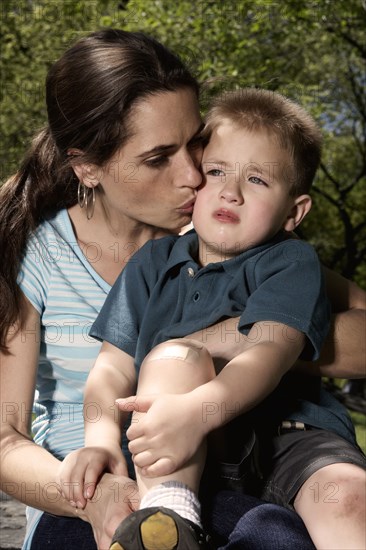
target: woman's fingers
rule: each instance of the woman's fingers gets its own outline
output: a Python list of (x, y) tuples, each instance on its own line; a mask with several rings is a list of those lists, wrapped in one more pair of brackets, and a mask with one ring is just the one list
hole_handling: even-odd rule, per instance
[(60, 480), (61, 493), (65, 499), (69, 501), (72, 506), (80, 508), (84, 508), (86, 501), (83, 494), (84, 492), (84, 481), (85, 465), (77, 462), (74, 466), (67, 464), (61, 473)]

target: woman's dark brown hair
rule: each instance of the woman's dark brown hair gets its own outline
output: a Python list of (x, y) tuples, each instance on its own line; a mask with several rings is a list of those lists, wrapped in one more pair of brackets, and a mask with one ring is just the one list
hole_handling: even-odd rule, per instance
[(68, 150), (74, 148), (83, 152), (79, 162), (89, 162), (102, 167), (130, 137), (129, 114), (136, 102), (155, 93), (189, 87), (198, 95), (198, 84), (179, 58), (154, 39), (141, 33), (132, 33), (115, 29), (107, 29), (92, 34), (76, 42), (50, 69), (46, 81), (46, 97), (48, 117), (48, 124), (36, 137), (18, 172), (4, 184), (0, 191), (0, 347), (6, 349), (6, 335), (9, 327), (20, 319), (21, 293), (16, 281), (29, 234), (48, 214), (76, 203), (78, 182), (70, 164), (67, 154)]

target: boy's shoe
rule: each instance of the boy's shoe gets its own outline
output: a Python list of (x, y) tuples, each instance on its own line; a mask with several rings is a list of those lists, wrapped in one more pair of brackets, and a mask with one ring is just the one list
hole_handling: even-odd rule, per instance
[(170, 509), (162, 507), (149, 507), (133, 513), (121, 522), (112, 539), (110, 550), (205, 550), (213, 549), (209, 542), (209, 537), (203, 532), (201, 528), (190, 521), (182, 517)]

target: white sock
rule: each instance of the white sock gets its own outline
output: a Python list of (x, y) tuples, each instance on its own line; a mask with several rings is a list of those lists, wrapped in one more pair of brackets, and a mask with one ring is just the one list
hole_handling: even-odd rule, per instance
[(168, 481), (151, 488), (140, 501), (140, 509), (158, 506), (162, 506), (171, 509), (184, 518), (189, 520), (201, 527), (200, 513), (201, 509), (199, 501), (195, 493), (186, 485), (177, 481)]

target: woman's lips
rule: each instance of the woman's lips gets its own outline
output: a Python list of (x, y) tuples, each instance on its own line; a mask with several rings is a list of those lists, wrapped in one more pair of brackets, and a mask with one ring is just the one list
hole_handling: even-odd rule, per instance
[(219, 209), (213, 213), (213, 217), (217, 220), (224, 223), (238, 223), (240, 222), (240, 218), (233, 212), (229, 210), (225, 209)]
[(191, 214), (193, 213), (193, 209), (195, 201), (195, 199), (193, 199), (187, 202), (183, 205), (178, 208), (178, 211)]

